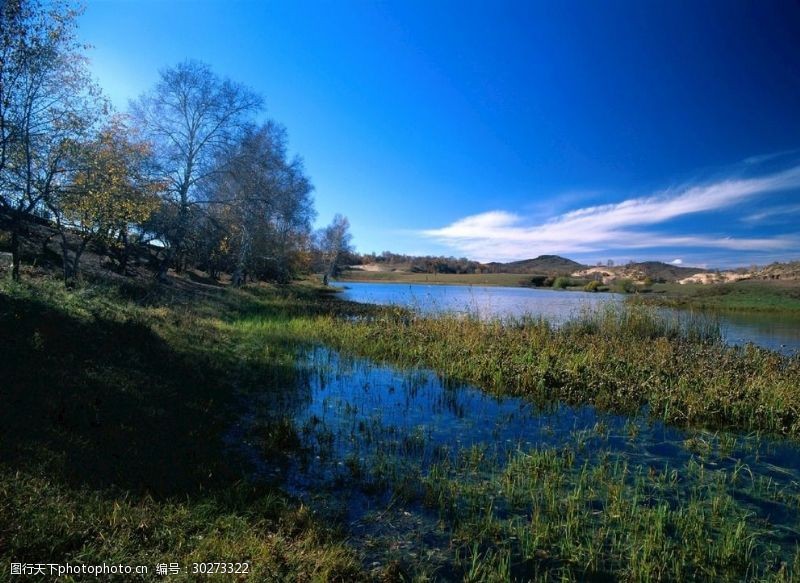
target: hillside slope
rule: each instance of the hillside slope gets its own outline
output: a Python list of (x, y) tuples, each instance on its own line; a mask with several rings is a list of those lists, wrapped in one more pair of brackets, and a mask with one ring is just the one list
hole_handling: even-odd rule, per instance
[(556, 255), (541, 255), (535, 258), (505, 263), (494, 262), (486, 264), (490, 269), (497, 272), (527, 274), (568, 274), (578, 270), (586, 268), (586, 266), (573, 260)]

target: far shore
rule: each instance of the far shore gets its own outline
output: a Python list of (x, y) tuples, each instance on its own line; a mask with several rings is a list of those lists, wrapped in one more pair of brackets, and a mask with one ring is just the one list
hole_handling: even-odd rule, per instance
[[(346, 270), (334, 280), (340, 283), (397, 283), (441, 285), (511, 287), (555, 291), (584, 291), (585, 280), (572, 279), (581, 283), (576, 285), (570, 285), (564, 288), (555, 288), (548, 285), (540, 286), (531, 284), (532, 274), (500, 273), (476, 274), (418, 273), (395, 271), (374, 271)], [(605, 292), (615, 292), (610, 287), (604, 286), (597, 291)]]
[(529, 283), (530, 276), (523, 274), (496, 273), (492, 274), (438, 274), (384, 271), (363, 271), (349, 270), (342, 273), (335, 281), (341, 282), (378, 283), (412, 283), (446, 285), (475, 285), (513, 287), (532, 287)]
[[(639, 287), (632, 293), (625, 293), (610, 284), (597, 291), (627, 295), (634, 301), (682, 309), (693, 309), (711, 311), (763, 312), (784, 313), (793, 317), (800, 317), (800, 281), (762, 280), (746, 280), (726, 283), (656, 283), (648, 287)], [(557, 291), (583, 291), (583, 285), (566, 287), (562, 289), (530, 285), (531, 275), (504, 273), (478, 274), (438, 274), (391, 271), (373, 271), (347, 270), (336, 279), (337, 283), (394, 283), (438, 285), (513, 287)]]

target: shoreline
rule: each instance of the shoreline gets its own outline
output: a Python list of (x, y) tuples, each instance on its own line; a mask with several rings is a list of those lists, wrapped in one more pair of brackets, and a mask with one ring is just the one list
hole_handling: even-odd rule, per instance
[(516, 284), (508, 280), (523, 277), (518, 274), (491, 274), (508, 281), (465, 281), (465, 278), (487, 277), (459, 274), (432, 274), (428, 276), (439, 280), (420, 279), (425, 274), (403, 274), (399, 277), (390, 277), (387, 272), (387, 277), (339, 278), (334, 281), (338, 284), (391, 284), (502, 288), (562, 292), (606, 293), (624, 296), (627, 302), (682, 310), (724, 314), (728, 313), (779, 314), (800, 319), (800, 281), (796, 285), (783, 283), (779, 284), (768, 281), (754, 281), (718, 284), (656, 284), (649, 290), (627, 293), (610, 288), (599, 292), (587, 292), (581, 285), (558, 289), (550, 287)]

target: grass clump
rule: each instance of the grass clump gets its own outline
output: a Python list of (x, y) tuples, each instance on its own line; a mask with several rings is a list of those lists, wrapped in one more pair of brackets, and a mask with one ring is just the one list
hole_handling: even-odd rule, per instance
[(600, 281), (596, 280), (593, 280), (584, 285), (583, 290), (589, 292), (595, 292), (599, 291), (602, 285)]
[(630, 279), (622, 278), (624, 279), (619, 279), (613, 282), (613, 290), (619, 293), (631, 294), (636, 292), (637, 288), (636, 284)]
[(521, 580), (540, 581), (614, 580), (657, 581), (713, 580), (718, 581), (789, 581), (800, 566), (800, 554), (793, 548), (782, 548), (786, 543), (770, 537), (769, 529), (735, 500), (739, 487), (735, 473), (709, 470), (696, 461), (679, 470), (630, 467), (623, 457), (599, 452), (595, 461), (578, 463), (576, 452), (569, 447), (562, 449), (537, 449), (516, 453), (503, 468), (489, 474), (477, 474), (457, 463), (445, 462), (435, 465), (424, 479), (425, 501), (449, 524), (466, 580), (495, 581)]
[(571, 279), (567, 277), (557, 277), (553, 282), (552, 287), (555, 289), (565, 289), (574, 284)]

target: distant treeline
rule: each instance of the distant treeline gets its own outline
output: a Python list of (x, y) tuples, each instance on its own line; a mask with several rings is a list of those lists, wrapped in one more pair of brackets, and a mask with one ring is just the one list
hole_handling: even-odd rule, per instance
[(489, 267), (483, 264), (464, 258), (437, 256), (416, 256), (394, 253), (385, 251), (379, 254), (372, 253), (364, 254), (350, 253), (344, 256), (343, 262), (350, 265), (381, 264), (396, 266), (411, 272), (420, 273), (460, 274), (489, 273)]
[(510, 263), (482, 263), (462, 257), (444, 256), (421, 256), (409, 255), (385, 251), (379, 254), (373, 253), (364, 254), (348, 253), (343, 256), (342, 263), (349, 265), (381, 264), (415, 273), (446, 274), (477, 274), (510, 273), (530, 274), (537, 273), (547, 274), (558, 273), (568, 273), (583, 266), (575, 262), (555, 256), (542, 256), (537, 259)]

